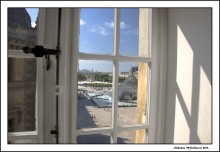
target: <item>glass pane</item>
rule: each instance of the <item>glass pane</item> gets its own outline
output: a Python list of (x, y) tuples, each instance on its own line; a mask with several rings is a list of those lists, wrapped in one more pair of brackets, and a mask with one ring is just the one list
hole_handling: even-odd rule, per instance
[(110, 135), (108, 134), (93, 134), (91, 135), (83, 135), (77, 136), (77, 143), (82, 144), (109, 144), (110, 142)]
[(35, 124), (35, 107), (36, 85), (36, 59), (20, 58), (8, 58), (8, 130), (9, 132), (28, 131), (33, 131), (36, 129)]
[(35, 139), (22, 139), (20, 140), (15, 140), (9, 141), (9, 144), (37, 144), (37, 140)]
[(120, 9), (121, 14), (120, 31), (120, 53), (121, 55), (130, 56), (138, 56), (139, 44), (138, 42), (139, 40), (139, 9), (137, 8), (122, 8), (124, 9)]
[(112, 8), (87, 8), (83, 8), (81, 9), (80, 20), (80, 38), (79, 51), (82, 52), (86, 53), (105, 54), (112, 54), (113, 52), (113, 45), (114, 25), (114, 9)]
[(111, 101), (112, 93), (112, 62), (108, 61), (104, 61), (84, 60), (80, 60), (79, 62), (78, 79), (78, 120), (77, 127), (78, 129), (83, 128), (105, 127), (111, 125), (111, 113), (112, 99)]
[(150, 13), (150, 9), (144, 8), (139, 9), (137, 8), (121, 8), (120, 11), (121, 18), (120, 19), (120, 47), (119, 52), (121, 55), (128, 56), (132, 56), (149, 57), (150, 55), (149, 48), (150, 50), (149, 42), (151, 41), (149, 35), (149, 27), (150, 21), (149, 17)]
[(122, 143), (127, 144), (135, 144), (140, 143), (144, 143), (147, 141), (144, 139), (147, 139), (146, 135), (146, 131), (144, 130), (133, 130), (135, 131), (130, 131), (118, 132), (117, 135), (117, 143), (124, 144)]
[(118, 125), (137, 124), (145, 124), (147, 119), (146, 120), (147, 111), (146, 106), (147, 108), (147, 99), (148, 97), (147, 90), (148, 70), (147, 72), (148, 66), (146, 63), (124, 62), (120, 62), (119, 65), (119, 91), (118, 98), (119, 102), (118, 103)]
[(36, 43), (37, 37), (37, 27), (38, 17), (37, 19), (38, 13), (38, 8), (9, 8), (8, 11), (8, 49), (17, 50), (22, 50), (24, 46), (34, 47)]

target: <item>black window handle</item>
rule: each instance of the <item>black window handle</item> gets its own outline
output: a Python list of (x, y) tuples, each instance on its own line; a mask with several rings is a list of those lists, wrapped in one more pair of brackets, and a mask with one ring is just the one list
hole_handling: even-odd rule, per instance
[(49, 68), (50, 70), (51, 64), (50, 60), (49, 55), (56, 55), (57, 57), (61, 54), (61, 50), (57, 49), (49, 49), (42, 47), (44, 46), (36, 45), (34, 48), (26, 47), (23, 48), (23, 52), (26, 53), (33, 53), (35, 57), (43, 57), (45, 54), (46, 64), (46, 68), (48, 72)]
[(34, 48), (26, 47), (23, 48), (23, 52), (26, 53), (32, 53), (36, 56), (34, 57), (43, 57), (45, 54), (45, 56), (50, 55), (60, 55), (61, 51), (62, 50), (56, 49), (49, 49), (42, 47), (44, 46), (36, 45)]

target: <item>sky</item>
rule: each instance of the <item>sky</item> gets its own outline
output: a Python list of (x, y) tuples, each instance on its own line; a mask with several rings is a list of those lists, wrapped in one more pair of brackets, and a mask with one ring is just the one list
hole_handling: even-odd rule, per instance
[[(80, 14), (80, 23), (79, 46), (79, 52), (87, 53), (104, 54), (113, 54), (114, 36), (114, 8), (82, 8)], [(123, 8), (119, 11), (121, 12), (120, 21), (120, 45), (119, 52), (121, 55), (132, 56), (138, 56), (138, 48), (139, 16), (139, 12), (137, 8)], [(112, 68), (113, 64), (111, 61), (93, 61), (79, 60), (79, 68), (80, 70), (84, 69), (102, 72), (112, 72)], [(124, 72), (129, 71), (132, 66), (137, 66), (137, 63), (129, 62), (124, 63), (120, 62), (119, 68), (120, 72)], [(32, 26), (34, 27), (38, 12), (38, 8), (26, 8), (31, 18)]]
[(38, 15), (38, 13), (39, 9), (37, 8), (26, 8), (27, 11), (31, 18), (31, 23), (32, 27), (35, 27), (36, 26), (35, 22)]

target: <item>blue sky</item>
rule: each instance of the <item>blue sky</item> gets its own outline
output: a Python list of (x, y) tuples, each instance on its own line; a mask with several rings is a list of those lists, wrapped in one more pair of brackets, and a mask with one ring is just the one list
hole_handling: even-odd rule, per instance
[[(81, 9), (80, 23), (80, 52), (92, 53), (105, 54), (113, 54), (113, 47), (114, 25), (114, 9), (112, 8), (96, 9), (86, 8), (88, 9)], [(120, 54), (130, 56), (137, 56), (138, 54), (138, 31), (139, 27), (138, 22), (139, 18), (138, 9), (133, 9), (123, 8), (125, 9), (121, 9), (121, 19), (120, 23), (121, 27), (120, 40)]]
[[(113, 54), (114, 20), (114, 8), (82, 8), (80, 14), (80, 32), (79, 51), (85, 53), (108, 54)], [(139, 13), (137, 8), (121, 8), (120, 35), (120, 47), (119, 52), (121, 55), (132, 56), (138, 56), (138, 47)], [(95, 71), (106, 72), (112, 72), (112, 62), (104, 61), (91, 61), (79, 60), (79, 69), (87, 69)], [(35, 26), (36, 16), (37, 18), (38, 9), (34, 8), (27, 8), (28, 13), (30, 14), (33, 26)], [(125, 62), (127, 63), (121, 63), (119, 69), (124, 72), (129, 70), (132, 66), (136, 66), (138, 63), (131, 63)]]
[(35, 27), (35, 22), (38, 15), (38, 10), (39, 12), (38, 8), (26, 8), (27, 11), (31, 18), (31, 21), (32, 27)]

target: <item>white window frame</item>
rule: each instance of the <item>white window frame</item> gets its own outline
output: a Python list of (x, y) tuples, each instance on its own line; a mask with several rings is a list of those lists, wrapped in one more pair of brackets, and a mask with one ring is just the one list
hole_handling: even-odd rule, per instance
[[(152, 9), (152, 26), (150, 30), (155, 35), (150, 35), (152, 39), (150, 46), (151, 53), (151, 57), (131, 57), (119, 55), (120, 25), (120, 13), (118, 8), (115, 8), (115, 12), (114, 45), (114, 54), (112, 55), (90, 54), (79, 52), (79, 44), (80, 12), (79, 8), (70, 9), (66, 8), (67, 9), (62, 9), (63, 16), (62, 21), (64, 26), (62, 28), (64, 33), (61, 34), (62, 40), (61, 45), (65, 53), (60, 62), (66, 62), (65, 67), (62, 72), (64, 75), (63, 79), (65, 79), (68, 84), (64, 84), (64, 87), (61, 87), (65, 93), (65, 95), (68, 100), (62, 108), (60, 117), (62, 117), (68, 120), (66, 124), (60, 126), (60, 131), (67, 135), (60, 139), (60, 142), (77, 143), (76, 138), (79, 135), (87, 135), (99, 133), (111, 133), (111, 143), (117, 143), (117, 139), (116, 132), (144, 129), (148, 129), (148, 143), (156, 143), (157, 141), (156, 133), (158, 130), (157, 126), (159, 117), (163, 112), (158, 115), (157, 112), (159, 104), (158, 98), (157, 96), (159, 95), (158, 86), (160, 82), (157, 83), (158, 77), (157, 75), (160, 63), (157, 59), (159, 49), (162, 49), (157, 45), (159, 44), (158, 37), (160, 36), (158, 32), (158, 9)], [(77, 130), (77, 86), (78, 88), (77, 80), (77, 76), (78, 62), (80, 59), (89, 60), (105, 60), (113, 62), (113, 93), (112, 114), (112, 123), (111, 127), (93, 128), (83, 129)], [(117, 102), (118, 94), (118, 80), (117, 76), (119, 72), (119, 61), (140, 62), (147, 63), (151, 63), (151, 80), (149, 80), (151, 84), (150, 93), (150, 104), (149, 121), (149, 125), (145, 124), (123, 125), (117, 126), (117, 120), (118, 106)], [(72, 77), (68, 77), (69, 74)]]
[(42, 89), (43, 87), (43, 63), (41, 58), (36, 58), (31, 54), (26, 54), (21, 50), (8, 50), (8, 57), (15, 58), (31, 58), (36, 59), (37, 66), (36, 85), (36, 89), (35, 108), (35, 114), (36, 120), (35, 124), (36, 126), (36, 130), (34, 131), (15, 132), (9, 132), (8, 135), (8, 141), (18, 140), (31, 139), (36, 139), (37, 143), (42, 143), (43, 141), (42, 135), (43, 123), (42, 125), (43, 119), (42, 111), (43, 105), (42, 107), (43, 95)]

